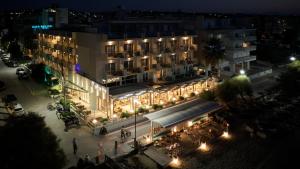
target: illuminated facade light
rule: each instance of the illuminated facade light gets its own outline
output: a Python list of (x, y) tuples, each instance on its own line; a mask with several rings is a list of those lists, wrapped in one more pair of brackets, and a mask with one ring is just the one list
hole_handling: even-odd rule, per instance
[(144, 44), (145, 43), (148, 42), (148, 39), (143, 39)]
[(183, 40), (188, 40), (190, 38), (186, 37), (183, 37)]
[(188, 121), (188, 127), (190, 127), (194, 124), (193, 123), (192, 121)]
[(132, 40), (127, 40), (126, 42), (127, 44), (131, 44), (132, 42)]
[(151, 141), (150, 137), (147, 137), (146, 140), (147, 143), (150, 143)]
[(96, 124), (98, 121), (95, 119), (93, 119), (92, 122), (94, 124)]
[(170, 39), (173, 41), (175, 41), (177, 39), (173, 37), (173, 38)]
[(176, 126), (173, 128), (173, 132), (177, 132), (177, 127)]
[(158, 38), (158, 41), (161, 42), (162, 40), (162, 38)]
[(113, 41), (108, 41), (107, 44), (109, 45), (113, 45)]

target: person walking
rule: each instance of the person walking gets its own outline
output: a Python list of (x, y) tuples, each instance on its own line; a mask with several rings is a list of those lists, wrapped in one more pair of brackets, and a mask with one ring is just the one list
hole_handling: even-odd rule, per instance
[(73, 138), (73, 151), (74, 155), (76, 155), (78, 147), (77, 144), (76, 138)]

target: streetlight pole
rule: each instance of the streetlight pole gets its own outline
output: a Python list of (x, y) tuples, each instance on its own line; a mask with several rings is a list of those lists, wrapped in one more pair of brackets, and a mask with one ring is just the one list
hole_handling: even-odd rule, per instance
[(137, 145), (138, 147), (137, 143), (136, 128), (136, 115), (137, 117), (136, 105), (138, 101), (137, 98), (134, 98), (134, 127), (135, 131), (134, 138), (134, 149), (137, 150), (138, 149)]

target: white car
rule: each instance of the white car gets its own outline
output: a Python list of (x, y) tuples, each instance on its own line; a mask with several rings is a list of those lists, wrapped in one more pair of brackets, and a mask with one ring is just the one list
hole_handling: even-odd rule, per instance
[(16, 115), (23, 115), (25, 112), (21, 104), (19, 103), (18, 103), (14, 105), (13, 108), (13, 114)]

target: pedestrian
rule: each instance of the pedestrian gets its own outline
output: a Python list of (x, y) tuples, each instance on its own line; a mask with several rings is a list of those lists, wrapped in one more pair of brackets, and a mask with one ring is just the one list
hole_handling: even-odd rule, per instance
[(73, 138), (73, 151), (74, 155), (76, 155), (78, 147), (77, 144), (76, 138)]

